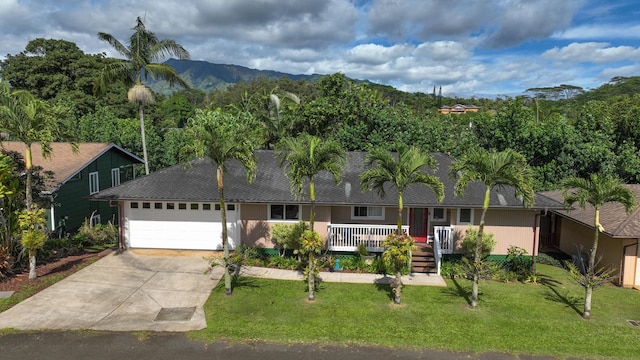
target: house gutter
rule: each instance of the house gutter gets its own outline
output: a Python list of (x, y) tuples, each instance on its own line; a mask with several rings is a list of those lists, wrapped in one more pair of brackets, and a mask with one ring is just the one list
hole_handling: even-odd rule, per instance
[[(631, 244), (624, 246), (623, 247), (622, 255), (621, 260), (622, 258), (622, 264), (620, 274), (620, 282), (619, 286), (622, 287), (624, 286), (624, 265), (626, 253), (627, 248), (634, 246), (636, 246), (636, 247), (640, 245), (640, 238), (637, 238), (635, 244)], [(636, 251), (636, 257), (637, 255), (637, 249)]]

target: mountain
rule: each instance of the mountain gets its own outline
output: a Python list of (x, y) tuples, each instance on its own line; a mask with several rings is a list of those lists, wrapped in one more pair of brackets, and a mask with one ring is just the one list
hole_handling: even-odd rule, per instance
[[(207, 92), (211, 92), (219, 89), (223, 90), (230, 85), (240, 82), (249, 82), (258, 78), (277, 79), (283, 77), (287, 77), (295, 81), (300, 79), (315, 80), (323, 76), (318, 74), (310, 75), (295, 75), (269, 70), (258, 70), (236, 65), (218, 64), (210, 63), (205, 61), (185, 60), (179, 60), (171, 58), (163, 63), (170, 66), (188, 83), (194, 88)], [(168, 95), (179, 88), (174, 87), (170, 87), (166, 81), (156, 81), (148, 80), (148, 86), (156, 92), (161, 94)]]

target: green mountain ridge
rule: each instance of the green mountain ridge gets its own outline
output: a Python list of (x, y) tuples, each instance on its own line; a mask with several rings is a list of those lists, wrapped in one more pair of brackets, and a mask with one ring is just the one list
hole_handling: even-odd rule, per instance
[[(300, 74), (296, 75), (269, 70), (259, 70), (237, 65), (223, 64), (216, 64), (205, 61), (193, 60), (180, 60), (171, 58), (163, 63), (171, 66), (192, 88), (204, 91), (208, 93), (218, 90), (224, 90), (229, 86), (239, 82), (250, 82), (258, 78), (277, 79), (282, 77), (286, 77), (295, 81), (301, 79), (312, 80), (316, 80), (323, 76), (319, 74), (307, 75)], [(157, 93), (165, 95), (169, 95), (180, 88), (174, 86), (170, 86), (167, 81), (154, 81), (149, 79), (147, 83), (149, 87)]]

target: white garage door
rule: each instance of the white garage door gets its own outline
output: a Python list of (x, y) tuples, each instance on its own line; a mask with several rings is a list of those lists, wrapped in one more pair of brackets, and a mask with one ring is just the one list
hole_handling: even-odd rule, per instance
[[(213, 203), (181, 202), (126, 202), (125, 207), (126, 239), (129, 247), (136, 248), (179, 249), (198, 250), (222, 250), (222, 236), (221, 213), (218, 205)], [(237, 223), (238, 213), (236, 204), (227, 204), (227, 224), (230, 248), (234, 249), (237, 241), (239, 241)]]

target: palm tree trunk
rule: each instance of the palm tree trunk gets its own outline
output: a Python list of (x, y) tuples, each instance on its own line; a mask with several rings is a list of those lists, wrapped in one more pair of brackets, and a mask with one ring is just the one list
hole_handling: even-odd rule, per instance
[(315, 270), (315, 263), (313, 251), (311, 251), (310, 253), (309, 251), (308, 262), (309, 260), (308, 269), (308, 274), (307, 278), (308, 282), (308, 289), (309, 293), (308, 297), (309, 301), (314, 301), (315, 299), (315, 278), (314, 274)]
[(30, 267), (29, 275), (29, 279), (32, 280), (36, 278), (37, 277), (36, 268), (36, 252), (32, 250), (29, 250), (28, 255), (29, 253), (29, 269)]
[(397, 234), (399, 237), (402, 233), (402, 227), (403, 221), (402, 221), (403, 201), (403, 196), (401, 191), (399, 191), (398, 200), (398, 205), (397, 226)]
[(593, 242), (592, 247), (590, 251), (587, 268), (587, 274), (586, 275), (588, 279), (587, 284), (585, 288), (585, 299), (583, 315), (583, 319), (590, 319), (591, 313), (591, 303), (593, 288), (592, 284), (593, 282), (593, 278), (595, 275), (595, 263), (596, 255), (599, 239), (600, 224), (599, 221), (599, 208), (595, 208), (595, 216), (594, 225), (595, 229)]
[(222, 229), (223, 255), (224, 264), (225, 270), (224, 274), (225, 282), (225, 295), (232, 295), (230, 268), (229, 246), (228, 239), (227, 225), (226, 212), (226, 208), (224, 198), (223, 170), (219, 165), (217, 168), (217, 178), (219, 197), (219, 201), (221, 213)]
[(394, 303), (396, 304), (400, 304), (401, 302), (401, 295), (402, 281), (402, 277), (401, 279), (402, 273), (398, 270), (395, 275), (395, 287), (393, 290), (395, 296), (394, 297)]
[(141, 131), (141, 138), (143, 150), (143, 157), (145, 168), (145, 174), (148, 175), (149, 173), (149, 169), (147, 151), (144, 120), (144, 114), (143, 105), (139, 105), (139, 112)]
[(473, 273), (473, 281), (471, 302), (471, 306), (474, 310), (478, 306), (479, 278), (481, 264), (482, 248), (482, 241), (484, 229), (486, 213), (488, 209), (490, 200), (490, 192), (491, 188), (487, 186), (486, 188), (485, 195), (481, 217), (476, 242), (476, 247), (474, 256)]
[(315, 189), (314, 182), (313, 178), (310, 178), (309, 188), (310, 192), (311, 209), (310, 216), (310, 229), (315, 232), (314, 228), (315, 216)]
[[(315, 267), (313, 250), (309, 252), (308, 259), (308, 274), (307, 276), (309, 293), (308, 298), (311, 302), (315, 300)], [(309, 185), (311, 205), (310, 220), (310, 227), (311, 231), (314, 231), (315, 213), (315, 189), (314, 182), (313, 178), (310, 178)]]
[(26, 176), (26, 205), (27, 209), (31, 209), (33, 201), (32, 190), (32, 168), (33, 166), (32, 161), (32, 157), (31, 144), (26, 144), (25, 158)]

